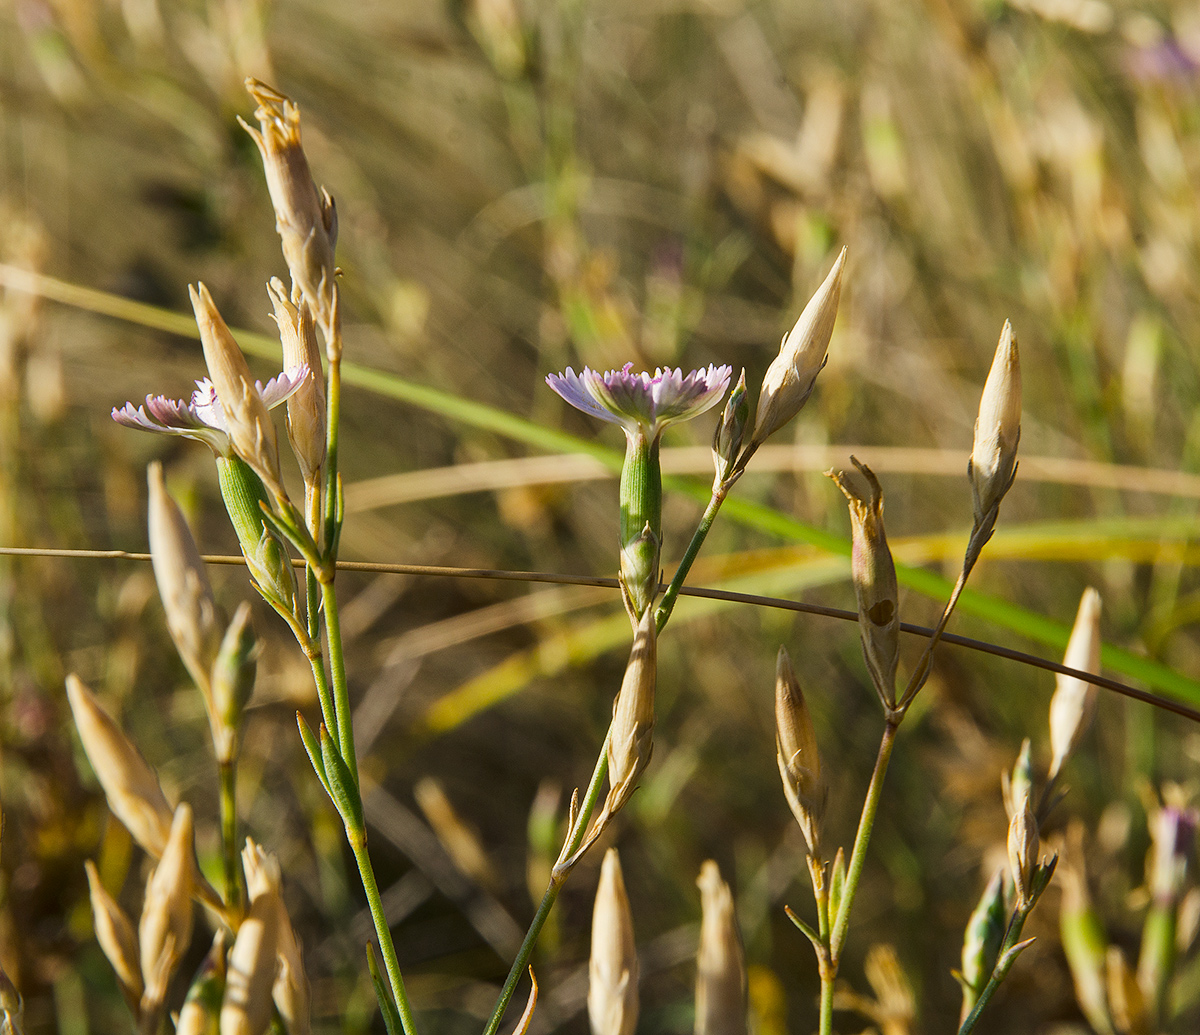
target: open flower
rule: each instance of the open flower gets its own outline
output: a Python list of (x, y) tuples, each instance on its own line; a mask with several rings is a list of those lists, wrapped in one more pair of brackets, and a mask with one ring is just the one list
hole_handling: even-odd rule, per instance
[[(219, 456), (229, 457), (233, 454), (227, 417), (211, 381), (206, 378), (196, 382), (197, 388), (189, 400), (175, 400), (162, 396), (147, 395), (144, 406), (135, 407), (131, 402), (112, 410), (112, 419), (125, 426), (159, 433), (179, 435), (204, 442)], [(310, 371), (306, 365), (283, 372), (263, 385), (261, 381), (255, 381), (255, 387), (267, 408), (271, 409), (281, 404), (300, 388)]]
[(658, 368), (652, 376), (648, 372), (632, 373), (632, 363), (628, 363), (620, 370), (610, 370), (603, 374), (586, 367), (578, 376), (569, 366), (563, 374), (549, 374), (546, 379), (549, 386), (570, 404), (588, 414), (621, 426), (631, 437), (639, 432), (652, 443), (668, 424), (692, 418), (714, 406), (724, 396), (733, 370), (729, 365), (714, 366), (684, 374), (681, 368)]

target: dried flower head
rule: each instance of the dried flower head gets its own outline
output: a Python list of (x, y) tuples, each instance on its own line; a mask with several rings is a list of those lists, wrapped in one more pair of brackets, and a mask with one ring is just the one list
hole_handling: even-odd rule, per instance
[(225, 990), (220, 1017), (220, 1035), (263, 1035), (270, 1023), (273, 1010), (273, 987), (275, 982), (282, 902), (280, 896), (280, 870), (278, 860), (248, 838), (242, 856), (250, 904), (249, 912), (239, 928), (229, 959)]
[(594, 905), (587, 1005), (592, 1035), (632, 1035), (636, 1028), (638, 1012), (638, 965), (631, 912), (616, 848), (610, 848), (604, 856)]
[(172, 828), (173, 814), (159, 784), (157, 776), (138, 750), (101, 706), (95, 695), (72, 673), (66, 680), (68, 698), (83, 747), (104, 791), (111, 810), (126, 827), (140, 846), (157, 859), (163, 855)]
[[(1076, 677), (1056, 674), (1056, 689), (1051, 701), (1049, 718), (1052, 755), (1049, 778), (1055, 780), (1065, 763), (1074, 753), (1090, 725), (1094, 715), (1098, 691), (1094, 685)], [(1083, 592), (1063, 662), (1064, 666), (1095, 674), (1099, 674), (1101, 642), (1099, 625), (1102, 599), (1095, 589), (1089, 587)]]
[(89, 859), (85, 864), (85, 870), (88, 878), (96, 939), (114, 971), (118, 984), (130, 1005), (134, 1008), (142, 996), (144, 985), (140, 970), (138, 940), (130, 919), (103, 886), (94, 863)]
[(816, 378), (826, 361), (828, 347), (836, 320), (846, 251), (843, 247), (827, 277), (811, 298), (793, 328), (782, 340), (780, 351), (768, 368), (761, 386), (754, 424), (753, 443), (760, 444), (796, 416), (812, 392)]
[(852, 456), (852, 461), (867, 481), (870, 493), (865, 496), (839, 472), (827, 472), (848, 500), (852, 529), (851, 571), (858, 603), (860, 636), (867, 665), (880, 698), (888, 709), (895, 707), (895, 682), (898, 663), (899, 631), (898, 588), (894, 564), (884, 530), (882, 489), (871, 469)]
[(636, 788), (641, 774), (649, 763), (653, 747), (652, 736), (655, 718), (654, 709), (657, 667), (657, 632), (653, 609), (647, 606), (637, 629), (621, 688), (614, 702), (614, 714), (607, 752), (610, 789), (604, 812), (610, 815), (622, 808)]
[(194, 828), (191, 807), (182, 802), (176, 809), (165, 849), (147, 884), (138, 935), (142, 975), (147, 992), (154, 987), (165, 988), (164, 972), (169, 975), (186, 952), (191, 940), (193, 913)]
[(332, 333), (335, 316), (336, 271), (334, 256), (337, 233), (336, 209), (330, 194), (315, 185), (301, 142), (299, 107), (287, 96), (252, 78), (247, 78), (245, 86), (258, 105), (254, 114), (260, 127), (256, 130), (239, 117), (239, 122), (254, 140), (261, 154), (284, 256), (294, 283), (298, 285), (328, 339)]
[(702, 866), (697, 883), (701, 891), (702, 919), (698, 956), (695, 1013), (695, 1035), (745, 1035), (747, 1030), (746, 1013), (746, 976), (743, 951), (730, 887), (722, 878), (717, 863), (708, 859)]
[(820, 760), (813, 723), (787, 652), (781, 646), (777, 659), (775, 708), (776, 722), (777, 761), (787, 801), (800, 827), (812, 857), (819, 858), (821, 830), (827, 799), (827, 787), (822, 778)]
[(311, 313), (307, 302), (301, 297), (294, 305), (279, 278), (273, 278), (268, 286), (282, 345), (284, 368), (289, 370), (304, 367), (308, 372), (287, 402), (287, 429), (290, 443), (299, 465), (306, 487), (318, 485), (326, 453), (326, 407), (320, 355)]
[(1020, 434), (1021, 400), (1021, 376), (1017, 340), (1007, 320), (1003, 328), (981, 399), (968, 471), (973, 487), (976, 528), (984, 525), (989, 519), (994, 520), (994, 512), (1011, 485), (1015, 475)]
[(578, 376), (569, 366), (563, 374), (549, 374), (546, 379), (548, 385), (567, 402), (584, 412), (608, 422), (621, 425), (629, 436), (641, 435), (650, 442), (655, 441), (668, 424), (693, 418), (718, 403), (728, 386), (732, 371), (730, 366), (711, 366), (684, 375), (681, 368), (657, 368), (654, 374), (632, 372), (632, 363), (628, 363), (620, 370), (609, 370), (603, 374), (586, 367)]
[(222, 635), (217, 607), (204, 563), (181, 510), (167, 491), (161, 463), (154, 462), (148, 468), (149, 498), (149, 540), (153, 568), (171, 636), (181, 657), (204, 697), (211, 718), (212, 712), (210, 673), (220, 645)]

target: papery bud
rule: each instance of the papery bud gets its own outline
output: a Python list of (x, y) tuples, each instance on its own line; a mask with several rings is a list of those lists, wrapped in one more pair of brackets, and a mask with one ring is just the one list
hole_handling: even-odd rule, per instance
[(890, 709), (895, 707), (895, 682), (898, 663), (899, 635), (898, 587), (893, 559), (887, 544), (883, 520), (883, 497), (880, 484), (871, 470), (852, 456), (852, 461), (868, 482), (869, 496), (865, 497), (838, 472), (827, 472), (848, 500), (852, 529), (852, 575), (858, 604), (860, 633), (865, 659), (877, 692), (885, 706)]
[(308, 373), (300, 387), (287, 401), (287, 432), (306, 486), (317, 486), (326, 454), (326, 405), (320, 353), (309, 305), (301, 298), (296, 305), (289, 298), (281, 281), (274, 277), (267, 287), (274, 309), (274, 318), (279, 330), (285, 371), (307, 365)]
[(206, 704), (211, 712), (209, 673), (220, 643), (221, 632), (217, 608), (204, 564), (182, 511), (167, 491), (161, 463), (155, 462), (148, 467), (149, 499), (149, 539), (153, 570), (166, 616), (169, 631), (182, 660), (205, 697)]
[(715, 472), (713, 487), (716, 492), (729, 476), (740, 453), (747, 429), (750, 412), (745, 379), (744, 368), (737, 383), (730, 393), (722, 417), (715, 430), (712, 446), (712, 450)]
[(301, 144), (299, 107), (287, 96), (252, 78), (247, 78), (245, 86), (258, 105), (254, 117), (259, 121), (260, 129), (255, 129), (239, 118), (239, 122), (254, 140), (261, 154), (284, 256), (293, 280), (301, 289), (316, 318), (328, 336), (332, 330), (336, 273), (334, 254), (337, 232), (337, 217), (333, 200), (326, 190), (317, 188)]
[(137, 1004), (143, 994), (144, 986), (140, 969), (138, 940), (131, 921), (115, 900), (104, 888), (94, 863), (89, 859), (84, 865), (89, 884), (95, 936), (113, 970), (123, 994), (131, 1005)]
[(1011, 872), (1016, 891), (1018, 908), (1028, 909), (1034, 901), (1034, 877), (1038, 863), (1039, 841), (1038, 824), (1029, 807), (1028, 798), (1024, 798), (1023, 806), (1010, 820), (1007, 846)]
[(23, 1035), (23, 1003), (22, 999), (6, 973), (0, 967), (0, 1035)]
[(1017, 341), (1010, 324), (1006, 320), (982, 395), (968, 471), (973, 487), (976, 528), (982, 526), (1009, 489), (1015, 475), (1021, 416), (1021, 377)]
[(179, 1014), (175, 1029), (175, 1035), (219, 1035), (219, 1018), (226, 978), (227, 933), (222, 929), (217, 932), (211, 948), (194, 978)]
[(252, 627), (250, 605), (244, 600), (239, 606), (223, 637), (218, 655), (212, 667), (213, 737), (218, 763), (231, 762), (236, 753), (237, 739), (244, 709), (250, 698), (254, 685), (259, 647)]
[(218, 457), (216, 462), (221, 493), (250, 574), (268, 600), (291, 611), (294, 605), (296, 589), (295, 574), (285, 549), (265, 525), (260, 504), (268, 502), (262, 481), (248, 465), (237, 457)]
[(163, 972), (169, 975), (186, 952), (190, 944), (193, 920), (193, 907), (194, 829), (191, 807), (182, 802), (176, 809), (168, 840), (162, 856), (147, 885), (138, 935), (142, 975), (147, 991), (156, 986), (165, 987)]
[(1000, 868), (995, 871), (968, 921), (963, 937), (961, 979), (963, 994), (962, 1020), (967, 1016), (990, 978), (998, 958), (1008, 922), (1004, 870)]
[(311, 996), (309, 983), (304, 966), (301, 944), (296, 934), (281, 900), (278, 911), (277, 946), (278, 969), (272, 990), (272, 995), (275, 1005), (286, 1025), (288, 1035), (309, 1035), (311, 1028)]
[[(1076, 677), (1056, 674), (1056, 689), (1051, 701), (1049, 722), (1052, 757), (1049, 779), (1056, 778), (1067, 760), (1073, 755), (1094, 717), (1098, 690), (1094, 685)], [(1099, 674), (1101, 643), (1099, 625), (1102, 599), (1096, 590), (1089, 587), (1082, 595), (1074, 625), (1063, 661), (1064, 666), (1095, 674)]]
[(1106, 985), (1106, 958), (1108, 943), (1102, 920), (1091, 902), (1087, 887), (1083, 825), (1075, 819), (1068, 828), (1063, 855), (1058, 871), (1061, 877), (1060, 934), (1064, 952), (1072, 974), (1077, 1003), (1095, 1032), (1112, 1032)]
[(263, 1035), (270, 1023), (273, 1010), (272, 990), (275, 983), (280, 922), (279, 915), (282, 910), (279, 886), (280, 872), (278, 861), (248, 838), (242, 855), (250, 904), (248, 913), (239, 928), (229, 959), (225, 992), (220, 1015), (220, 1035)]
[(209, 373), (225, 416), (233, 449), (258, 475), (273, 493), (283, 496), (276, 432), (267, 407), (251, 375), (244, 356), (216, 307), (206, 286), (201, 283), (189, 291)]
[(126, 827), (139, 845), (157, 859), (163, 855), (172, 827), (172, 812), (153, 770), (133, 744), (101, 706), (95, 695), (72, 673), (66, 680), (68, 698), (83, 747), (105, 793), (110, 809)]
[(777, 659), (775, 707), (777, 741), (777, 761), (787, 801), (802, 831), (811, 856), (820, 858), (820, 838), (827, 797), (827, 786), (822, 778), (819, 753), (812, 720), (786, 650), (781, 646)]
[(702, 915), (700, 942), (697, 960), (697, 977), (695, 1011), (695, 1035), (745, 1035), (747, 1030), (746, 1009), (746, 977), (743, 951), (730, 888), (722, 879), (717, 864), (708, 859), (702, 866), (697, 883), (701, 891)]
[(1006, 772), (1001, 773), (1002, 791), (1006, 814), (1010, 820), (1031, 800), (1033, 785), (1031, 742), (1029, 738), (1024, 738), (1020, 751), (1014, 764), (1011, 776)]
[(594, 905), (587, 1005), (592, 1035), (632, 1035), (636, 1028), (638, 1012), (638, 965), (631, 912), (616, 848), (610, 848), (604, 856)]
[(657, 665), (656, 637), (657, 633), (653, 609), (647, 606), (636, 631), (630, 656), (621, 687), (614, 702), (614, 713), (607, 751), (609, 791), (605, 809), (609, 814), (615, 813), (628, 801), (651, 757)]
[(760, 445), (773, 433), (792, 419), (804, 405), (812, 391), (818, 374), (825, 364), (827, 351), (836, 319), (846, 251), (843, 247), (828, 276), (811, 298), (791, 331), (783, 338), (779, 355), (771, 363), (764, 377), (758, 400), (752, 441)]

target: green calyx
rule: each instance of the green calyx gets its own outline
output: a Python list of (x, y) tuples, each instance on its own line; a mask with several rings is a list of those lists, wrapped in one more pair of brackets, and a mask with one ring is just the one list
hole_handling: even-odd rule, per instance
[(245, 462), (234, 456), (217, 458), (218, 479), (223, 499), (251, 574), (264, 596), (272, 605), (290, 611), (294, 608), (295, 578), (286, 550), (264, 522), (262, 505), (270, 506), (270, 501), (262, 481)]
[(620, 482), (621, 579), (632, 610), (639, 618), (655, 597), (658, 585), (661, 539), (662, 485), (658, 436), (650, 441), (640, 427), (635, 433), (627, 433), (627, 449)]

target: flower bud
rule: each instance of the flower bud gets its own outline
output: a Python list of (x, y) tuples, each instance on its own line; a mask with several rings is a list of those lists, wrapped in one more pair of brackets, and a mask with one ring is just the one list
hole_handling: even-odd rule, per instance
[(604, 812), (609, 815), (618, 811), (628, 801), (651, 757), (657, 665), (656, 644), (657, 632), (653, 609), (647, 606), (636, 631), (630, 657), (620, 690), (614, 702), (614, 713), (607, 751), (609, 790)]
[(217, 608), (204, 564), (187, 523), (179, 507), (167, 491), (161, 463), (155, 462), (148, 466), (149, 500), (149, 537), (152, 565), (166, 616), (169, 631), (182, 660), (205, 697), (206, 705), (211, 713), (209, 673), (220, 643), (220, 628)]
[(239, 122), (254, 140), (261, 154), (284, 257), (292, 277), (328, 337), (333, 329), (335, 278), (334, 251), (337, 233), (336, 209), (329, 193), (316, 187), (301, 142), (299, 107), (287, 96), (252, 78), (247, 78), (246, 88), (258, 105), (254, 114), (260, 125), (257, 131), (239, 117)]
[(301, 945), (281, 900), (277, 915), (278, 922), (277, 941), (278, 970), (272, 989), (272, 997), (276, 1007), (285, 1023), (288, 1035), (311, 1035), (311, 999), (310, 988), (303, 962)]
[(1025, 737), (1011, 774), (1001, 772), (1002, 791), (1006, 814), (1010, 820), (1031, 800), (1033, 789), (1032, 782), (1033, 778), (1031, 750), (1031, 740)]
[(287, 432), (306, 486), (317, 486), (320, 481), (320, 472), (326, 456), (326, 405), (320, 353), (310, 309), (302, 297), (295, 305), (289, 298), (281, 281), (274, 277), (267, 287), (274, 309), (274, 318), (279, 330), (282, 347), (284, 369), (289, 371), (305, 365), (309, 370), (298, 390), (287, 400)]
[(885, 706), (890, 709), (895, 707), (895, 682), (898, 663), (899, 635), (898, 587), (893, 559), (887, 544), (883, 520), (883, 497), (880, 484), (871, 470), (852, 456), (851, 460), (867, 480), (870, 492), (866, 498), (838, 472), (827, 472), (848, 500), (852, 529), (852, 546), (851, 571), (858, 603), (860, 635), (865, 659), (877, 692)]
[(969, 1013), (992, 974), (1004, 937), (1008, 920), (1005, 890), (1005, 874), (1001, 867), (995, 871), (972, 914), (965, 929), (962, 949), (963, 1019)]
[(90, 859), (84, 863), (88, 879), (96, 939), (113, 969), (119, 985), (128, 1002), (132, 1005), (140, 1000), (145, 986), (140, 971), (138, 941), (132, 923), (116, 901), (104, 888), (94, 863)]
[(1020, 428), (1021, 406), (1021, 377), (1017, 341), (1010, 324), (1006, 320), (982, 395), (968, 471), (973, 486), (975, 523), (977, 528), (983, 525), (1009, 489), (1015, 475)]
[(616, 848), (610, 848), (604, 856), (594, 905), (587, 1005), (592, 1035), (634, 1035), (638, 1014), (638, 965), (631, 912)]
[(1029, 807), (1028, 797), (1025, 797), (1010, 823), (1007, 846), (1012, 877), (1016, 891), (1018, 908), (1027, 909), (1032, 906), (1034, 899), (1034, 877), (1038, 862), (1039, 840), (1038, 825)]
[[(1098, 691), (1094, 685), (1076, 677), (1056, 674), (1056, 689), (1051, 701), (1049, 722), (1052, 759), (1049, 774), (1051, 780), (1057, 777), (1066, 761), (1073, 755), (1091, 723), (1094, 715)], [(1064, 666), (1095, 674), (1099, 674), (1101, 642), (1099, 627), (1101, 599), (1097, 591), (1089, 587), (1082, 595), (1074, 625), (1063, 661)]]
[(244, 356), (216, 307), (206, 286), (202, 282), (189, 291), (209, 373), (225, 415), (233, 451), (251, 466), (273, 493), (283, 495), (276, 433), (265, 402), (251, 375)]
[(259, 647), (250, 621), (251, 613), (250, 605), (244, 600), (239, 606), (223, 637), (217, 657), (212, 668), (212, 733), (218, 763), (230, 763), (236, 753), (237, 739), (243, 712), (253, 690)]
[(648, 522), (639, 534), (621, 545), (620, 557), (620, 580), (627, 607), (632, 617), (638, 617), (651, 610), (659, 585), (660, 541)]
[(191, 807), (182, 802), (176, 809), (165, 849), (148, 882), (138, 932), (142, 975), (147, 991), (156, 986), (165, 989), (165, 981), (188, 949), (192, 935), (193, 913), (192, 905), (194, 856), (194, 829)]
[(222, 929), (217, 932), (210, 950), (201, 965), (190, 987), (176, 1023), (175, 1035), (219, 1035), (219, 1016), (226, 978), (227, 933)]
[(781, 646), (777, 659), (775, 708), (777, 740), (777, 761), (787, 801), (800, 827), (812, 857), (819, 858), (821, 829), (827, 800), (827, 787), (821, 776), (820, 759), (812, 720), (786, 650)]
[(743, 1035), (747, 1032), (746, 1011), (746, 978), (743, 951), (730, 888), (722, 879), (717, 864), (708, 859), (702, 866), (697, 883), (701, 891), (702, 907), (702, 921), (698, 955), (694, 1035)]
[(843, 247), (828, 276), (811, 298), (791, 331), (783, 338), (779, 355), (771, 363), (765, 375), (759, 395), (752, 441), (759, 445), (797, 414), (811, 394), (816, 378), (826, 361), (826, 354), (836, 319), (846, 251)]
[(216, 461), (219, 484), (224, 502), (251, 576), (267, 600), (290, 611), (294, 605), (296, 589), (295, 574), (285, 549), (265, 525), (260, 504), (268, 501), (261, 479), (247, 464), (236, 456), (231, 458), (218, 457)]
[(745, 380), (745, 369), (731, 392), (723, 412), (722, 418), (715, 429), (712, 447), (715, 474), (713, 487), (716, 492), (730, 475), (738, 458), (747, 429), (750, 413)]
[(270, 1023), (273, 1010), (272, 988), (275, 982), (281, 910), (279, 863), (274, 856), (266, 852), (248, 838), (242, 855), (250, 904), (248, 913), (239, 928), (229, 959), (225, 990), (220, 1017), (220, 1035), (263, 1035)]
[(105, 793), (110, 808), (142, 848), (158, 859), (163, 855), (172, 827), (172, 813), (153, 770), (138, 750), (101, 706), (95, 695), (72, 673), (66, 680), (68, 698), (83, 747)]

